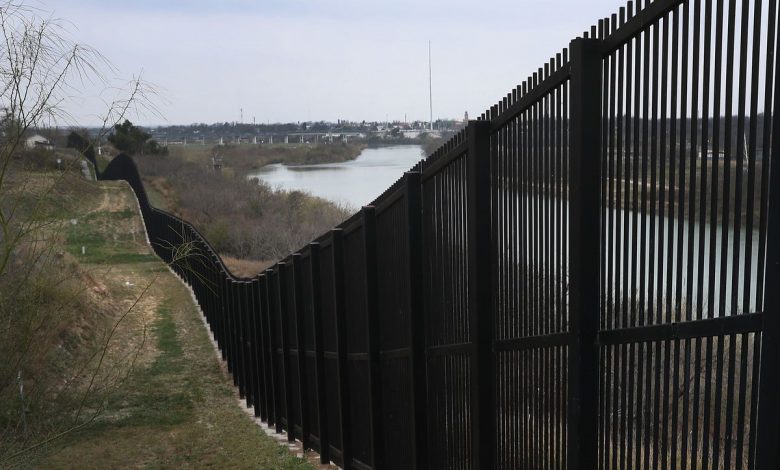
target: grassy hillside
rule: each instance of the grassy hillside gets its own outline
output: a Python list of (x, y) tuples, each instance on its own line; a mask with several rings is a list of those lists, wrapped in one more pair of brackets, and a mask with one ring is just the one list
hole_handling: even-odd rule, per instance
[[(266, 435), (237, 404), (236, 392), (216, 354), (198, 310), (186, 288), (151, 251), (147, 243), (133, 194), (124, 182), (86, 182), (76, 172), (59, 176), (50, 172), (17, 172), (6, 191), (24, 196), (22, 207), (40, 206), (45, 225), (38, 234), (52, 249), (51, 262), (42, 270), (18, 280), (21, 270), (9, 270), (10, 275), (0, 280), (0, 317), (19, 320), (13, 331), (26, 334), (2, 338), (0, 348), (0, 467), (43, 468), (193, 467), (238, 468), (312, 468)], [(21, 371), (26, 396), (23, 407), (15, 382), (17, 371)], [(36, 448), (13, 457), (18, 451), (39, 444)]]

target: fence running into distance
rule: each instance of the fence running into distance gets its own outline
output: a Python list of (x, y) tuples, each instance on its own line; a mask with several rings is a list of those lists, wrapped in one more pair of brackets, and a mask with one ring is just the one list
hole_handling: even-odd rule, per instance
[(137, 194), (151, 242), (162, 259), (171, 261), (184, 243), (191, 254), (173, 267), (192, 287), (241, 394), (259, 417), (343, 468), (778, 468), (780, 464), (780, 243), (780, 173), (768, 170), (779, 151), (776, 86), (777, 0), (655, 0), (602, 20), (499, 102), (353, 217), (254, 278), (234, 278), (208, 243), (188, 222), (150, 206), (132, 160), (118, 156), (102, 177), (128, 180)]

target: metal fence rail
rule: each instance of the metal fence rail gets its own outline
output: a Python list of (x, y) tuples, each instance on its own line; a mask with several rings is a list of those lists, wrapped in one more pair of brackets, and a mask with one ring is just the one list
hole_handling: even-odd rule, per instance
[(233, 276), (206, 240), (188, 222), (150, 206), (133, 161), (123, 155), (113, 160), (101, 178), (127, 180), (136, 191), (153, 248), (193, 289), (241, 395), (261, 419), (343, 468), (777, 468), (780, 464), (780, 276), (780, 180), (769, 164), (780, 151), (773, 111), (777, 106), (777, 0), (658, 0), (633, 3), (597, 24), (353, 217), (252, 279)]

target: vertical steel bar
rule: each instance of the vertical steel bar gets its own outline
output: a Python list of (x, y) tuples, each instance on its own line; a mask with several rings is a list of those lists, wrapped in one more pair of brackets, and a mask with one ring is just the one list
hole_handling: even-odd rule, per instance
[(495, 409), (493, 405), (495, 388), (494, 360), (492, 348), (493, 342), (493, 316), (491, 294), (491, 277), (490, 174), (489, 141), (490, 123), (481, 121), (470, 121), (467, 128), (468, 151), (467, 156), (467, 195), (466, 208), (467, 234), (469, 322), (471, 341), (474, 346), (471, 359), (471, 391), (472, 443), (474, 467), (485, 470), (494, 468), (495, 430)]
[(425, 340), (425, 314), (423, 309), (422, 274), (422, 202), (420, 172), (407, 172), (405, 176), (405, 186), (407, 245), (408, 280), (409, 292), (408, 298), (409, 326), (409, 341), (411, 352), (411, 382), (412, 404), (410, 416), (414, 423), (412, 428), (414, 435), (412, 452), (415, 469), (428, 469), (427, 412)]
[[(705, 318), (704, 300), (705, 296), (705, 281), (708, 273), (705, 273), (705, 264), (706, 230), (714, 230), (713, 226), (708, 224), (707, 212), (708, 156), (710, 129), (710, 91), (712, 36), (712, 13), (713, 1), (705, 1), (705, 9), (703, 21), (704, 29), (704, 53), (702, 75), (703, 82), (702, 87), (701, 143), (699, 147), (700, 173), (698, 256), (698, 263), (697, 267), (698, 279), (696, 295), (697, 301), (697, 319)], [(696, 366), (695, 371), (696, 377), (694, 417), (694, 422), (692, 440), (692, 455), (706, 467), (704, 463), (708, 457), (705, 450), (709, 436), (708, 428), (710, 412), (711, 367), (712, 337), (707, 337), (704, 344), (699, 343), (697, 347)], [(702, 425), (699, 426), (700, 382), (704, 374), (704, 401), (702, 405)], [(697, 24), (697, 28), (701, 28), (700, 24), (703, 20), (699, 17), (701, 9), (700, 0), (696, 0), (694, 14)], [(698, 458), (699, 433), (702, 437), (702, 459)], [(700, 351), (704, 347), (704, 356), (703, 373), (701, 370), (702, 364)], [(695, 47), (697, 55), (700, 48)], [(697, 42), (700, 34), (696, 33)]]
[(271, 367), (273, 383), (272, 387), (273, 393), (273, 413), (275, 428), (277, 433), (281, 433), (283, 429), (281, 420), (282, 410), (282, 398), (280, 394), (284, 384), (284, 380), (280, 373), (281, 366), (279, 363), (278, 349), (280, 340), (278, 335), (279, 329), (276, 323), (278, 317), (276, 312), (278, 308), (278, 301), (274, 301), (277, 290), (274, 285), (278, 283), (278, 275), (272, 267), (271, 269), (266, 270), (266, 280), (265, 291), (266, 299), (269, 342), (269, 354), (271, 362)]
[(274, 330), (273, 315), (271, 308), (271, 300), (270, 296), (272, 281), (272, 274), (271, 270), (266, 270), (263, 274), (262, 297), (263, 317), (265, 332), (265, 351), (267, 367), (268, 391), (268, 422), (269, 426), (277, 426), (278, 420), (277, 373)]
[[(661, 150), (661, 176), (669, 166), (668, 179), (661, 177), (662, 186), (660, 208), (665, 208), (664, 197), (668, 194), (668, 216), (660, 218), (659, 232), (661, 235), (659, 265), (659, 300), (658, 304), (660, 323), (670, 323), (671, 282), (672, 278), (671, 274), (674, 260), (672, 256), (673, 204), (674, 166), (673, 162), (674, 148), (672, 136), (667, 145), (667, 135), (671, 136), (674, 132), (676, 121), (676, 81), (673, 77), (669, 83), (669, 28), (670, 16), (675, 19), (677, 15), (673, 13), (664, 17), (663, 38), (662, 104), (661, 125), (662, 129)], [(664, 386), (661, 392), (662, 406), (659, 437), (660, 441), (660, 460), (662, 468), (666, 468), (668, 460), (669, 397), (671, 360), (670, 356), (672, 345), (670, 341), (663, 341), (663, 382)], [(674, 41), (671, 45), (672, 53), (672, 69), (676, 70), (676, 57), (677, 45)], [(668, 104), (667, 99), (669, 95), (668, 88), (672, 91), (672, 106)], [(670, 106), (672, 116), (670, 124), (669, 113)], [(664, 221), (668, 227), (664, 234)], [(667, 258), (666, 269), (664, 273), (664, 262)], [(673, 71), (672, 77), (676, 76)]]
[(251, 352), (253, 347), (253, 343), (251, 337), (252, 332), (251, 323), (251, 314), (249, 290), (250, 282), (243, 280), (240, 286), (240, 303), (239, 308), (241, 313), (242, 323), (242, 373), (244, 377), (245, 399), (247, 407), (251, 406), (254, 396)]
[(300, 252), (292, 255), (294, 303), (293, 310), (294, 320), (296, 324), (296, 336), (298, 368), (293, 372), (298, 374), (298, 391), (301, 432), (301, 439), (303, 450), (311, 449), (308, 408), (310, 401), (307, 391), (308, 375), (307, 376), (306, 358), (304, 342), (304, 321), (305, 307), (303, 304), (304, 279), (305, 275), (302, 264)]
[(268, 337), (266, 317), (267, 311), (265, 304), (265, 288), (266, 276), (264, 272), (257, 275), (257, 284), (255, 298), (257, 304), (258, 328), (259, 340), (258, 344), (259, 352), (259, 360), (261, 369), (260, 380), (261, 396), (262, 398), (260, 406), (261, 410), (261, 419), (270, 425), (271, 391), (271, 383), (268, 356)]
[(265, 393), (264, 384), (264, 366), (262, 358), (263, 344), (263, 334), (261, 318), (261, 313), (259, 301), (259, 291), (260, 279), (258, 275), (252, 279), (250, 296), (252, 308), (251, 312), (253, 323), (253, 346), (252, 350), (253, 356), (253, 365), (255, 385), (255, 392), (253, 404), (255, 416), (262, 419), (265, 414), (263, 410), (263, 405)]
[[(771, 146), (772, 126), (772, 109), (770, 103), (774, 102), (773, 95), (774, 91), (775, 53), (777, 0), (769, 0), (768, 17), (765, 71), (765, 85), (763, 130), (761, 185), (759, 219), (759, 232), (757, 268), (757, 276), (763, 276), (765, 272), (767, 223), (769, 192), (769, 151)], [(757, 282), (756, 305), (763, 306), (763, 300), (765, 285), (764, 278), (758, 277)]]
[[(227, 287), (227, 291), (229, 327), (228, 331), (229, 339), (229, 345), (228, 360), (229, 372), (232, 374), (234, 386), (238, 387), (240, 383), (237, 364), (237, 331), (236, 292), (236, 282), (230, 277), (226, 278)], [(239, 388), (239, 396), (243, 398), (241, 393)]]
[(253, 369), (254, 365), (253, 358), (253, 351), (255, 343), (253, 336), (254, 333), (252, 315), (253, 315), (251, 293), (251, 280), (244, 280), (242, 292), (243, 296), (242, 306), (244, 319), (244, 326), (246, 329), (244, 333), (244, 352), (245, 350), (244, 372), (246, 376), (247, 403), (247, 407), (252, 406), (256, 391), (254, 387), (255, 383), (255, 375)]
[[(724, 186), (722, 200), (721, 271), (721, 300), (720, 311), (722, 317), (727, 313), (736, 314), (737, 301), (733, 281), (738, 278), (738, 268), (729, 262), (729, 254), (730, 228), (735, 227), (738, 222), (737, 218), (730, 215), (730, 210), (733, 203), (730, 189), (733, 152), (734, 150), (733, 131), (734, 74), (734, 57), (737, 46), (735, 34), (736, 22), (736, 0), (729, 0), (727, 33), (728, 37), (727, 53), (724, 136), (725, 144)], [(728, 353), (725, 419), (725, 429), (723, 451), (723, 463), (726, 468), (730, 465), (731, 457), (731, 446), (733, 411), (733, 393), (735, 358), (735, 335), (728, 335), (729, 343)], [(739, 186), (741, 167), (734, 169), (735, 177), (735, 186)], [(732, 269), (734, 272), (731, 277), (732, 283), (729, 287), (729, 273)], [(738, 229), (734, 229), (734, 239), (738, 238)], [(733, 296), (734, 300), (727, 300), (727, 292)], [(738, 256), (732, 255), (732, 260), (738, 260)], [(734, 198), (738, 200), (739, 196), (735, 191)], [(716, 458), (713, 464), (720, 464)], [(742, 151), (737, 147), (736, 152)]]
[(293, 407), (294, 405), (291, 392), (291, 376), (292, 372), (289, 359), (289, 325), (292, 307), (287, 303), (287, 284), (288, 280), (285, 277), (285, 271), (289, 262), (282, 261), (277, 264), (277, 277), (278, 275), (277, 288), (275, 294), (277, 297), (277, 307), (281, 330), (282, 378), (284, 384), (285, 404), (285, 411), (287, 438), (289, 442), (295, 441), (295, 434), (293, 418)]
[(346, 470), (353, 468), (352, 453), (352, 432), (350, 406), (350, 392), (348, 372), (346, 315), (345, 308), (344, 264), (343, 249), (343, 234), (340, 228), (331, 230), (332, 242), (334, 298), (334, 307), (336, 315), (336, 326), (337, 346), (339, 411), (341, 420), (342, 468)]
[(315, 362), (315, 374), (317, 385), (317, 398), (316, 407), (318, 411), (320, 450), (320, 463), (325, 464), (330, 463), (330, 437), (328, 433), (328, 422), (330, 418), (327, 412), (326, 389), (327, 380), (336, 380), (336, 377), (327, 378), (325, 374), (325, 364), (322, 325), (322, 306), (320, 252), (320, 246), (318, 242), (310, 243), (311, 272), (312, 309), (314, 332)]
[[(721, 51), (723, 39), (723, 25), (724, 9), (723, 0), (717, 0), (717, 4), (715, 24), (715, 41), (713, 47), (715, 54), (713, 77), (714, 81), (713, 89), (712, 170), (711, 182), (712, 186), (710, 200), (710, 222), (708, 292), (708, 303), (707, 318), (721, 315), (720, 309), (716, 309), (716, 281), (718, 277), (717, 265), (718, 247), (718, 204), (720, 192), (719, 169), (722, 163), (720, 154), (721, 144), (721, 115), (722, 59)], [(718, 295), (719, 307), (723, 303)], [(721, 220), (721, 224), (728, 225), (727, 221)], [(705, 451), (705, 461), (708, 455)]]
[(380, 366), (380, 345), (377, 291), (377, 264), (376, 215), (374, 206), (365, 206), (362, 211), (364, 254), (366, 285), (366, 298), (365, 313), (367, 317), (367, 331), (369, 387), (369, 416), (373, 469), (384, 469), (384, 428), (385, 422), (382, 411), (382, 388)]
[[(648, 222), (648, 161), (650, 122), (650, 104), (651, 26), (647, 26), (643, 32), (640, 50), (642, 55), (642, 64), (637, 66), (637, 79), (641, 75), (641, 90), (637, 88), (637, 95), (641, 97), (642, 102), (641, 137), (641, 146), (636, 147), (641, 154), (641, 207), (640, 217), (641, 225), (639, 245), (639, 312), (638, 325), (644, 326), (649, 323), (650, 313), (646, 311), (648, 294)], [(641, 460), (644, 456), (645, 468), (649, 468), (649, 459), (650, 449), (647, 444), (649, 431), (648, 421), (651, 404), (651, 389), (650, 344), (639, 344), (639, 363), (637, 395), (638, 399), (637, 408), (638, 419), (637, 432), (637, 448), (634, 460), (634, 468), (641, 468)]]
[(602, 215), (600, 202), (601, 166), (599, 160), (601, 153), (601, 41), (594, 39), (576, 39), (571, 44), (571, 92), (570, 111), (571, 128), (569, 182), (569, 216), (570, 232), (578, 235), (571, 238), (570, 267), (570, 330), (573, 336), (569, 357), (569, 410), (567, 464), (570, 469), (589, 469), (597, 467), (598, 395), (599, 352), (596, 342), (599, 318), (599, 276), (592, 276), (591, 268), (600, 263), (600, 244), (599, 221)]
[[(640, 100), (637, 90), (640, 84), (640, 77), (636, 69), (641, 57), (641, 45), (638, 41), (634, 49), (634, 40), (629, 40), (626, 44), (625, 71), (626, 82), (625, 87), (626, 98), (625, 113), (625, 144), (624, 148), (625, 170), (624, 176), (625, 198), (623, 205), (623, 257), (624, 263), (622, 289), (624, 293), (622, 298), (623, 304), (624, 327), (636, 326), (635, 280), (637, 256), (636, 241), (637, 243), (636, 220), (638, 211), (636, 191), (637, 187), (637, 179), (636, 147), (638, 139), (638, 108)], [(630, 465), (633, 449), (633, 428), (634, 382), (635, 368), (633, 362), (635, 344), (629, 343), (623, 347), (624, 352), (625, 384), (625, 396), (623, 404), (623, 421), (621, 425), (624, 429), (622, 436), (621, 468), (626, 468), (626, 464)], [(633, 16), (633, 3), (629, 1), (626, 6), (628, 19)]]
[[(766, 69), (764, 106), (765, 110), (763, 123), (762, 168), (759, 219), (759, 228), (756, 306), (765, 307), (764, 291), (766, 287), (771, 287), (767, 284), (766, 269), (766, 256), (768, 225), (767, 225), (769, 197), (770, 155), (771, 139), (773, 127), (773, 113), (765, 111), (777, 109), (776, 105), (770, 108), (776, 99), (773, 95), (775, 84), (774, 72), (775, 58), (775, 45), (777, 0), (770, 0), (768, 8), (768, 20), (766, 54)], [(756, 427), (757, 432), (751, 434), (749, 445), (751, 464), (755, 458), (756, 434), (760, 435), (760, 428)], [(758, 332), (755, 336), (754, 346), (760, 349), (761, 353), (760, 357), (765, 357), (761, 344), (766, 335)], [(754, 384), (754, 390), (760, 394), (762, 390), (760, 377)], [(756, 353), (754, 360), (759, 357)], [(751, 424), (755, 419), (751, 417)], [(760, 367), (762, 372), (765, 367)], [(756, 414), (760, 411), (756, 408)]]
[(758, 109), (760, 92), (759, 85), (761, 50), (762, 0), (755, 0), (754, 5), (753, 34), (751, 45), (752, 58), (751, 63), (750, 102), (749, 115), (749, 130), (746, 143), (748, 163), (748, 180), (747, 184), (745, 237), (743, 287), (743, 312), (747, 313), (752, 312), (755, 304), (752, 302), (753, 284), (753, 237), (755, 201), (755, 185), (757, 161), (757, 133)]
[[(615, 76), (615, 54), (613, 53), (603, 59), (602, 84), (602, 108), (605, 115), (602, 119), (602, 150), (601, 163), (603, 180), (601, 195), (601, 203), (606, 212), (601, 216), (601, 253), (605, 254), (600, 260), (601, 297), (603, 308), (599, 323), (600, 329), (606, 329), (612, 326), (613, 310), (612, 291), (613, 260), (612, 256), (613, 230), (613, 206), (612, 193), (613, 189), (614, 135), (612, 131), (614, 123), (614, 95), (613, 91)], [(602, 412), (600, 418), (600, 447), (601, 453), (599, 460), (600, 469), (609, 467), (610, 447), (610, 429), (609, 411), (613, 394), (609, 386), (611, 378), (612, 364), (612, 358), (607, 347), (600, 365), (604, 367), (601, 386), (603, 391), (600, 395), (600, 408)], [(611, 27), (610, 18), (603, 20), (603, 37), (609, 33)]]
[[(756, 470), (766, 470), (775, 468), (780, 460), (780, 425), (780, 403), (777, 399), (780, 394), (780, 375), (776, 373), (780, 368), (780, 243), (767, 243), (765, 272), (763, 279), (765, 286), (763, 309), (764, 314), (761, 343), (761, 358), (758, 406), (758, 418), (756, 444)], [(780, 124), (780, 120), (772, 116), (771, 128), (772, 132), (771, 149), (768, 162), (771, 169), (769, 176), (769, 194), (766, 240), (780, 240), (780, 163)], [(780, 74), (775, 74), (774, 85), (775, 89), (772, 110), (780, 110), (780, 94), (776, 92), (780, 82)]]
[(219, 305), (217, 336), (218, 343), (223, 361), (227, 361), (227, 348), (225, 335), (227, 318), (227, 304), (226, 300), (227, 294), (225, 286), (225, 273), (222, 265), (218, 263), (218, 256), (214, 253), (215, 264), (219, 267), (215, 277), (217, 284), (219, 299)]

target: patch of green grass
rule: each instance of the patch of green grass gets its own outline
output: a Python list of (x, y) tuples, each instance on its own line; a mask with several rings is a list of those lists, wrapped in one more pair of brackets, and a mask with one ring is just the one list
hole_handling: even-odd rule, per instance
[[(80, 218), (75, 225), (69, 223), (65, 226), (66, 242), (66, 250), (83, 264), (131, 264), (151, 262), (157, 259), (152, 253), (135, 253), (128, 250), (128, 245), (133, 239), (133, 233), (116, 231), (116, 222), (135, 216), (132, 210), (127, 210), (110, 213), (87, 214)], [(136, 234), (136, 239), (140, 239), (140, 234)], [(82, 255), (82, 246), (85, 251)]]
[(238, 408), (232, 386), (219, 369), (211, 345), (185, 290), (175, 281), (166, 281), (165, 290), (169, 295), (156, 311), (156, 319), (149, 330), (156, 352), (155, 358), (143, 368), (136, 371), (121, 396), (116, 396), (108, 405), (106, 418), (68, 437), (40, 461), (41, 467), (71, 467), (76, 462), (88, 461), (95, 468), (112, 468), (129, 465), (151, 468), (259, 468), (301, 470), (312, 468), (305, 460), (297, 457), (268, 437)]
[(181, 344), (177, 336), (176, 324), (173, 320), (170, 307), (164, 304), (158, 308), (158, 318), (152, 326), (151, 331), (156, 343), (158, 355), (154, 361), (148, 368), (138, 371), (130, 385), (132, 395), (126, 403), (132, 411), (130, 415), (116, 423), (117, 426), (140, 425), (170, 426), (182, 423), (190, 419), (193, 409), (193, 398), (188, 387), (180, 387), (178, 375), (182, 372), (183, 353)]
[(97, 246), (105, 244), (106, 240), (105, 236), (97, 231), (94, 226), (91, 226), (87, 223), (80, 223), (76, 225), (68, 224), (67, 227), (67, 239), (69, 244), (78, 244), (88, 246)]
[(175, 321), (173, 321), (170, 309), (167, 305), (162, 305), (158, 310), (159, 317), (153, 326), (152, 330), (157, 340), (157, 347), (160, 352), (160, 354), (150, 369), (155, 374), (169, 373), (174, 371), (172, 368), (182, 356), (182, 347), (177, 337)]

